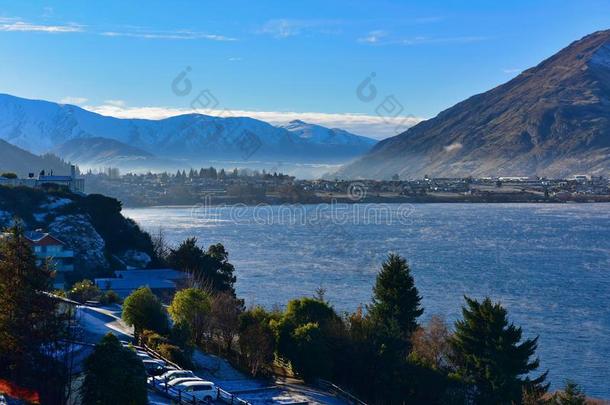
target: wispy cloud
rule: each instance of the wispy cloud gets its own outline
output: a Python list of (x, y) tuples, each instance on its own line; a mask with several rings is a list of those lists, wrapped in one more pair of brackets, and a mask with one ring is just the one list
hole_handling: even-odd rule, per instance
[[(382, 117), (375, 115), (352, 113), (291, 112), (277, 111), (224, 110), (207, 110), (203, 112), (207, 115), (227, 117), (249, 117), (265, 121), (275, 125), (283, 124), (296, 119), (333, 128), (340, 128), (354, 133), (368, 136), (378, 139), (387, 138), (405, 130), (424, 119), (417, 117)], [(95, 105), (83, 106), (88, 110), (104, 115), (120, 118), (139, 118), (156, 120), (184, 114), (202, 112), (184, 108), (158, 107), (135, 107), (119, 106), (106, 103), (102, 105)]]
[(369, 32), (365, 37), (358, 38), (358, 42), (374, 45), (397, 45), (410, 46), (432, 44), (445, 44), (452, 43), (461, 44), (484, 41), (489, 39), (488, 37), (480, 36), (461, 36), (439, 37), (416, 36), (408, 38), (392, 35), (389, 32), (381, 30), (375, 30)]
[(67, 96), (63, 98), (59, 101), (63, 104), (73, 104), (77, 105), (85, 103), (89, 100), (88, 99), (83, 97)]
[[(223, 35), (182, 29), (178, 30), (151, 30), (141, 27), (121, 27), (115, 30), (105, 30), (101, 28), (89, 27), (79, 24), (74, 23), (56, 24), (41, 24), (28, 22), (16, 17), (0, 17), (0, 31), (9, 32), (34, 32), (57, 33), (86, 33), (110, 37), (128, 37), (148, 39), (173, 40), (193, 40), (228, 41), (236, 41), (236, 38)], [(46, 19), (52, 16), (52, 9), (47, 10), (46, 7), (42, 17)]]
[(465, 36), (443, 37), (421, 37), (408, 38), (399, 40), (398, 43), (404, 45), (436, 44), (457, 43), (468, 43), (484, 41), (489, 38), (482, 36)]
[(379, 42), (388, 36), (388, 32), (381, 30), (373, 30), (375, 31), (370, 31), (366, 36), (358, 39), (358, 43), (359, 42), (374, 44)]
[(166, 31), (149, 31), (135, 30), (133, 31), (106, 31), (99, 33), (103, 36), (114, 37), (128, 37), (148, 39), (186, 40), (195, 40), (200, 39), (216, 41), (236, 41), (236, 38), (229, 37), (222, 35), (200, 32), (184, 30)]
[(322, 33), (333, 34), (338, 32), (338, 27), (342, 22), (338, 20), (307, 20), (285, 19), (274, 19), (266, 21), (264, 24), (257, 32), (261, 34), (271, 35), (272, 36), (279, 39), (291, 37), (307, 33)]
[(56, 33), (66, 33), (83, 32), (85, 28), (81, 25), (70, 23), (71, 24), (54, 25), (30, 23), (17, 18), (12, 18), (0, 17), (0, 31), (9, 32), (33, 32)]

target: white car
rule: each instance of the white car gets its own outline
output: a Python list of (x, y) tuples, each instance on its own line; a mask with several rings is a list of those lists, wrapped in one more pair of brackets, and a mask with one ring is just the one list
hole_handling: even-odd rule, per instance
[(168, 382), (167, 386), (170, 388), (173, 388), (183, 383), (194, 381), (203, 381), (202, 379), (196, 376), (192, 376), (190, 377), (184, 377), (173, 379), (172, 381)]
[(155, 377), (148, 377), (148, 384), (153, 384), (165, 386), (169, 382), (179, 378), (195, 377), (194, 373), (189, 370), (171, 370), (159, 376)]
[(178, 389), (181, 393), (181, 396), (184, 401), (189, 401), (193, 397), (199, 400), (210, 402), (214, 400), (217, 396), (217, 391), (214, 383), (212, 382), (201, 380), (188, 381), (178, 384), (173, 387), (173, 393), (177, 398), (178, 394)]

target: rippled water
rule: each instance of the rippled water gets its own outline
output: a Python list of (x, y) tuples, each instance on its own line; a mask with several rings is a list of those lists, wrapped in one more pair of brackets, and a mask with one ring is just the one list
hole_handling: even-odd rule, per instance
[(237, 292), (249, 304), (282, 305), (292, 298), (312, 294), (320, 286), (327, 288), (327, 297), (339, 311), (351, 311), (370, 300), (371, 288), (380, 264), (388, 252), (397, 252), (407, 257), (423, 300), (426, 318), (433, 314), (441, 314), (451, 323), (459, 316), (464, 294), (478, 298), (489, 296), (508, 307), (511, 320), (523, 327), (525, 336), (539, 335), (539, 354), (543, 368), (549, 368), (554, 388), (562, 384), (565, 378), (571, 378), (583, 385), (589, 395), (610, 399), (610, 204), (559, 205), (523, 204), (443, 204), (395, 205), (337, 207), (319, 206), (214, 208), (167, 208), (125, 209), (126, 214), (151, 231), (163, 228), (169, 241), (175, 243), (189, 236), (197, 236), (202, 244), (221, 242), (227, 247), (237, 270)]

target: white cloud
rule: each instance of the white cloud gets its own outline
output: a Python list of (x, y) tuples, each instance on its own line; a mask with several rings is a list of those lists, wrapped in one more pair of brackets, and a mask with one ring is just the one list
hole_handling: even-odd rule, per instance
[(369, 43), (373, 44), (378, 42), (386, 37), (387, 37), (388, 33), (382, 30), (373, 30), (375, 31), (370, 31), (366, 36), (358, 39), (358, 42)]
[(297, 22), (284, 19), (277, 20), (271, 20), (266, 22), (259, 32), (269, 34), (277, 38), (284, 38), (296, 35), (300, 32), (302, 25)]
[(0, 18), (0, 31), (9, 32), (35, 32), (58, 33), (66, 33), (83, 32), (84, 30), (83, 26), (76, 24), (54, 25), (35, 24), (23, 21), (13, 18)]
[(249, 117), (265, 121), (275, 125), (285, 123), (296, 119), (333, 128), (340, 128), (358, 134), (372, 137), (377, 139), (381, 139), (396, 135), (421, 121), (423, 118), (413, 117), (379, 117), (381, 116), (355, 113), (336, 113), (302, 112), (264, 111), (234, 110), (210, 110), (200, 111), (184, 108), (150, 107), (131, 107), (108, 104), (93, 106), (83, 106), (88, 110), (104, 115), (122, 118), (140, 118), (156, 120), (178, 115), (192, 113), (202, 113), (207, 115), (229, 117)]
[(114, 37), (128, 37), (148, 39), (188, 40), (195, 40), (200, 39), (216, 41), (235, 41), (238, 39), (220, 35), (186, 30), (166, 31), (148, 31), (136, 30), (134, 31), (104, 31), (99, 34), (103, 36)]
[(394, 36), (390, 36), (387, 32), (379, 30), (371, 31), (364, 37), (358, 38), (358, 42), (365, 43), (372, 45), (397, 45), (410, 46), (432, 44), (447, 44), (451, 43), (462, 44), (484, 41), (490, 38), (481, 36), (464, 36), (442, 37), (433, 37), (417, 36), (409, 38), (402, 38)]
[(266, 22), (258, 31), (258, 33), (270, 35), (280, 39), (294, 36), (306, 33), (310, 33), (314, 32), (318, 33), (335, 34), (337, 33), (337, 26), (341, 24), (341, 21), (335, 20), (306, 20), (284, 19), (274, 19)]
[(59, 101), (63, 104), (73, 104), (77, 105), (82, 104), (88, 101), (88, 99), (83, 97), (66, 96)]

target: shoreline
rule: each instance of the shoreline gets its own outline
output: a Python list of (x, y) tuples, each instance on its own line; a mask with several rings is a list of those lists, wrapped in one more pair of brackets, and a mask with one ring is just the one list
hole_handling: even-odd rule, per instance
[(190, 204), (162, 204), (140, 205), (123, 205), (123, 209), (167, 208), (175, 208), (179, 209), (200, 207), (204, 205), (215, 208), (241, 206), (253, 208), (263, 206), (313, 206), (323, 204), (346, 204), (350, 205), (361, 204), (412, 204), (421, 205), (444, 204), (512, 204), (516, 205), (529, 204), (575, 205), (592, 204), (610, 204), (610, 197), (609, 199), (596, 201), (588, 200), (568, 200), (564, 201), (552, 200), (512, 200), (504, 201), (496, 200), (492, 201), (486, 200), (475, 200), (477, 201), (452, 199), (450, 200), (430, 200), (426, 201), (406, 199), (398, 200), (369, 200), (355, 201), (347, 199), (336, 199), (314, 202), (306, 201), (302, 202), (272, 201), (263, 201), (254, 203), (250, 202), (213, 203), (205, 204), (201, 202), (197, 202)]

